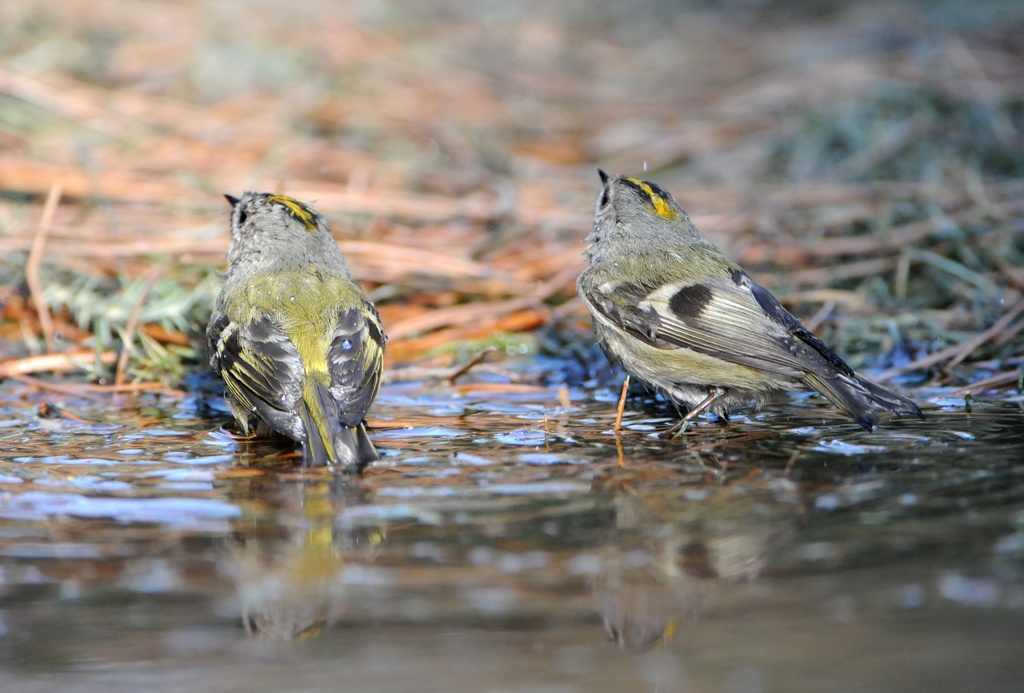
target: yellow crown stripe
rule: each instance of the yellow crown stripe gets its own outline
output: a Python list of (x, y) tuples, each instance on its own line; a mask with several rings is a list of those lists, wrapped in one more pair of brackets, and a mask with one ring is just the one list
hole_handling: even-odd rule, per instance
[(657, 215), (664, 218), (673, 219), (678, 216), (677, 212), (673, 210), (671, 206), (648, 182), (635, 178), (628, 179), (642, 190), (649, 197)]
[(282, 195), (271, 195), (267, 198), (284, 206), (296, 218), (303, 222), (307, 229), (311, 231), (316, 228), (316, 213), (306, 205), (296, 199)]
[(297, 636), (299, 640), (303, 640), (318, 636), (326, 628), (327, 624), (326, 619), (316, 619), (312, 624), (300, 631)]

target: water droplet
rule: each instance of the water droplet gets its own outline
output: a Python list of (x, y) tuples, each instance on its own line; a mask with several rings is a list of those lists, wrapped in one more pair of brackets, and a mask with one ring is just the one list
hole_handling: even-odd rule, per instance
[(294, 296), (290, 296), (289, 298), (290, 302), (294, 303), (296, 299), (296, 297)]

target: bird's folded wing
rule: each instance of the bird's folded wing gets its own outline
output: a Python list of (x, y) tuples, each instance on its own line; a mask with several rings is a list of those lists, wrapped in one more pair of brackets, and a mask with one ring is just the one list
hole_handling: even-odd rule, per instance
[(355, 308), (340, 310), (327, 355), (331, 382), (330, 389), (338, 403), (342, 424), (351, 428), (362, 422), (379, 388), (382, 370), (385, 337), (375, 310), (367, 304), (368, 312), (363, 312)]
[(225, 316), (223, 325), (214, 325), (213, 334), (216, 338), (211, 345), (214, 350), (214, 368), (219, 371), (232, 397), (246, 409), (256, 410), (269, 420), (280, 414), (292, 416), (302, 392), (301, 381), (303, 369), (297, 349), (284, 333), (268, 316), (244, 325), (228, 322)]
[(603, 315), (637, 338), (654, 347), (662, 349), (686, 348), (727, 361), (777, 373), (789, 378), (801, 378), (806, 372), (852, 375), (852, 370), (819, 339), (807, 330), (765, 289), (754, 282), (739, 269), (728, 275), (720, 275), (692, 283), (662, 283), (655, 287), (632, 284), (605, 285), (591, 289), (591, 301)]

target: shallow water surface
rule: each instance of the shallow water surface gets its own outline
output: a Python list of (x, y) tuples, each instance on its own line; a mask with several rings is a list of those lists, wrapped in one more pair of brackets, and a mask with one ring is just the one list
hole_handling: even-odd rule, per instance
[(385, 458), (358, 480), (292, 467), (295, 457), (271, 442), (237, 441), (218, 428), (222, 415), (202, 416), (203, 402), (152, 397), (62, 403), (84, 421), (36, 415), (42, 397), (8, 383), (0, 392), (0, 680), (3, 691), (185, 690), (196, 691), (741, 691), (1020, 690), (1020, 638), (1024, 631), (1024, 417), (1019, 402), (975, 402), (969, 412), (961, 400), (925, 394), (927, 421), (886, 419), (883, 428), (867, 434), (815, 399), (800, 398), (734, 419), (727, 427), (703, 419), (675, 441), (656, 437), (670, 422), (631, 406), (621, 436), (612, 435), (616, 393), (573, 391), (567, 407), (551, 388), (485, 384), (456, 386), (389, 385), (375, 404), (373, 437)]

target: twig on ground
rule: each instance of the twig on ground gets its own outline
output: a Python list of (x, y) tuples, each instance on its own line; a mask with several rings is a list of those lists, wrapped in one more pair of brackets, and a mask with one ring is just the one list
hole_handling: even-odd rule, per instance
[(467, 363), (450, 375), (446, 379), (450, 384), (454, 385), (458, 378), (466, 374), (475, 366), (480, 363), (486, 358), (488, 354), (496, 352), (497, 348), (492, 345), (483, 349), (477, 354)]
[(54, 181), (51, 186), (44, 205), (42, 214), (26, 265), (25, 276), (37, 313), (47, 349), (50, 353), (55, 350), (55, 342), (53, 321), (50, 311), (43, 294), (43, 287), (39, 272), (47, 237), (61, 199), (62, 187), (60, 181)]
[(167, 266), (165, 262), (152, 267), (147, 273), (148, 277), (138, 297), (124, 329), (121, 352), (116, 365), (115, 384), (119, 386), (124, 384), (124, 379), (134, 340), (139, 318), (144, 307), (146, 299)]

